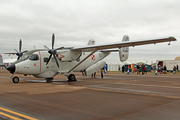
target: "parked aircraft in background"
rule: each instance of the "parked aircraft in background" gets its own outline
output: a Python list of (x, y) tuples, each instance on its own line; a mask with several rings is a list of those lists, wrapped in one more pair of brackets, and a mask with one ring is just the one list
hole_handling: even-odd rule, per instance
[(0, 55), (0, 67), (4, 67), (4, 65), (2, 55)]
[[(124, 61), (128, 59), (129, 51), (129, 46), (135, 46), (149, 44), (154, 44), (163, 42), (167, 42), (176, 41), (175, 37), (170, 37), (154, 39), (137, 41), (129, 41), (129, 36), (125, 35), (122, 40), (122, 42), (116, 43), (105, 44), (99, 45), (94, 45), (93, 40), (89, 42), (87, 46), (75, 47), (64, 47), (54, 48), (54, 45), (55, 37), (53, 33), (52, 38), (52, 49), (51, 49), (46, 46), (44, 47), (48, 50), (42, 49), (31, 50), (23, 53), (25, 54), (15, 62), (8, 67), (7, 69), (11, 74), (12, 82), (16, 83), (20, 82), (18, 77), (13, 77), (13, 73), (24, 74), (25, 76), (29, 75), (33, 75), (34, 77), (41, 78), (46, 78), (46, 80), (52, 80), (54, 76), (56, 76), (58, 73), (63, 74), (68, 77), (68, 81), (76, 81), (76, 78), (74, 74), (71, 73), (74, 71), (81, 71), (86, 70), (87, 74), (88, 75), (89, 75), (95, 72), (101, 68), (105, 66), (106, 62), (102, 60), (112, 52), (117, 51), (119, 52), (119, 56), (121, 61)], [(118, 50), (109, 50), (107, 49), (118, 48)]]

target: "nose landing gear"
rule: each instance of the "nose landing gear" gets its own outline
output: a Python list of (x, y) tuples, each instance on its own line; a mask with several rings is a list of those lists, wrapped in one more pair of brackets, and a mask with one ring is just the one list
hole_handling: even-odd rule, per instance
[(12, 79), (13, 83), (18, 83), (19, 81), (19, 77), (15, 76), (14, 78), (12, 73), (10, 77)]
[(13, 83), (18, 83), (19, 82), (19, 78), (17, 77), (13, 77), (12, 79)]

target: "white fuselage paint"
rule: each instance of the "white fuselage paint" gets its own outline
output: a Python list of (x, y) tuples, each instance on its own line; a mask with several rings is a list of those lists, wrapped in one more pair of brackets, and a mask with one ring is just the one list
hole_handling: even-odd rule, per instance
[[(59, 68), (58, 68), (54, 58), (52, 55), (52, 57), (48, 64), (46, 66), (46, 61), (43, 60), (50, 58), (49, 57), (49, 53), (46, 51), (39, 51), (32, 54), (36, 54), (40, 57), (39, 58), (38, 60), (30, 60), (28, 59), (19, 63), (18, 63), (15, 65), (16, 67), (15, 73), (23, 74), (32, 75), (36, 77), (45, 78), (49, 78), (53, 77), (59, 73), (63, 73), (67, 72), (71, 69), (87, 56), (91, 53), (88, 52), (82, 52), (82, 54), (80, 58), (79, 57), (79, 61), (77, 60), (70, 61), (68, 62), (63, 62), (58, 59), (57, 59), (59, 64)], [(81, 71), (87, 69), (87, 68), (101, 60), (110, 54), (110, 52), (96, 52), (88, 58), (73, 70), (71, 71)]]

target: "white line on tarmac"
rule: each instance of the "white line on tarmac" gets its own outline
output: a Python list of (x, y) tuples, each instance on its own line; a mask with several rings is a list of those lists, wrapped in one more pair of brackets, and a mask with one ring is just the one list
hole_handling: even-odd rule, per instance
[(121, 84), (126, 85), (130, 85), (143, 86), (155, 87), (159, 87), (168, 88), (180, 89), (180, 87), (173, 86), (169, 86), (157, 85), (151, 85), (141, 84), (127, 83), (113, 83), (116, 84)]

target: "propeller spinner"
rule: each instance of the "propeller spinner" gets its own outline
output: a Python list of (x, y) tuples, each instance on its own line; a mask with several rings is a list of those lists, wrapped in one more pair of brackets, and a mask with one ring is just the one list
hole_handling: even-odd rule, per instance
[(59, 65), (57, 59), (55, 55), (57, 50), (64, 48), (65, 47), (62, 47), (55, 49), (54, 48), (55, 36), (53, 32), (52, 39), (52, 49), (49, 49), (46, 45), (44, 46), (47, 50), (48, 48), (48, 52), (50, 55), (46, 64), (46, 66), (49, 62), (52, 56), (52, 54), (54, 58), (58, 67), (59, 67)]

